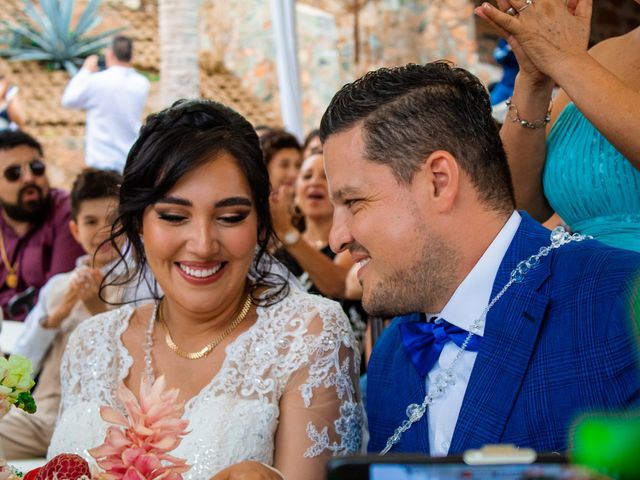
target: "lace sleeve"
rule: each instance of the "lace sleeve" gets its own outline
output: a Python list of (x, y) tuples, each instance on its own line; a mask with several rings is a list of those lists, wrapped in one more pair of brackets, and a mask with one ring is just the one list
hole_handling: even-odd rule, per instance
[(323, 300), (318, 305), (318, 311), (308, 324), (303, 346), (307, 360), (290, 377), (280, 401), (280, 415), (278, 428), (276, 433), (274, 466), (284, 473), (286, 479), (324, 479), (324, 465), (328, 457), (360, 452), (363, 434), (363, 409), (358, 385), (359, 371), (359, 356), (354, 336), (347, 318), (338, 304)]

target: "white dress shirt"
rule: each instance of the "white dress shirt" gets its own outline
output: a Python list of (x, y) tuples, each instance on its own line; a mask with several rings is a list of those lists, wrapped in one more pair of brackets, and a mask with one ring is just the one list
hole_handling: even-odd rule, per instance
[(60, 330), (71, 331), (83, 320), (92, 316), (82, 302), (78, 302), (73, 308), (68, 317), (64, 319), (59, 328), (46, 328), (42, 326), (43, 321), (58, 305), (66, 293), (78, 269), (88, 266), (90, 261), (89, 255), (85, 255), (77, 259), (76, 269), (71, 271), (58, 274), (50, 278), (40, 291), (37, 302), (25, 319), (24, 331), (17, 343), (15, 352), (31, 359), (35, 373), (40, 371), (44, 359)]
[[(83, 321), (93, 316), (81, 301), (77, 301), (70, 313), (57, 328), (46, 328), (42, 325), (47, 316), (57, 308), (67, 291), (73, 279), (80, 269), (89, 267), (91, 259), (89, 255), (84, 255), (78, 258), (75, 269), (69, 272), (57, 274), (50, 278), (40, 291), (37, 303), (25, 318), (24, 330), (16, 345), (15, 352), (31, 359), (35, 374), (39, 372), (53, 343), (60, 332), (70, 333)], [(153, 277), (149, 269), (145, 269), (138, 279), (118, 289), (111, 288), (103, 292), (108, 299), (115, 303), (130, 303), (137, 306), (153, 299)], [(102, 274), (106, 275), (118, 261), (114, 261), (101, 269)], [(119, 263), (115, 272), (124, 272), (125, 266)], [(129, 268), (135, 268), (130, 263)]]
[(136, 139), (140, 128), (143, 109), (149, 92), (149, 81), (142, 75), (136, 72), (132, 67), (112, 66), (105, 70), (93, 73), (83, 68), (71, 79), (64, 92), (62, 99), (62, 105), (69, 108), (87, 110), (86, 131), (85, 162), (89, 167), (122, 171), (130, 148)]
[[(489, 303), (494, 282), (501, 262), (521, 222), (521, 216), (515, 211), (476, 264), (456, 290), (441, 312), (437, 316), (465, 330), (469, 330), (474, 321), (480, 316)], [(477, 352), (464, 351), (454, 370), (455, 384), (448, 387), (443, 396), (437, 397), (427, 412), (428, 417), (430, 452), (434, 456), (447, 455), (472, 370), (477, 356)], [(444, 347), (438, 361), (425, 379), (427, 392), (430, 384), (435, 384), (437, 375), (441, 375), (451, 365), (460, 348), (450, 340)], [(484, 324), (478, 334), (482, 336), (484, 332)]]

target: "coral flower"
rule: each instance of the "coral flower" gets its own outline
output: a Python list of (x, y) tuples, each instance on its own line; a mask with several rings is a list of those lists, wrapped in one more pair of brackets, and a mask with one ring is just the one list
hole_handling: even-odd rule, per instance
[(100, 411), (103, 420), (116, 425), (109, 427), (103, 444), (88, 451), (105, 472), (98, 477), (107, 480), (182, 480), (182, 474), (190, 469), (185, 460), (176, 458), (168, 454), (177, 447), (187, 432), (188, 421), (181, 419), (184, 411), (184, 403), (177, 400), (179, 391), (175, 389), (165, 391), (166, 383), (162, 375), (152, 384), (145, 377), (141, 383), (139, 402), (131, 391), (123, 384), (118, 388), (118, 395), (126, 411), (126, 417), (112, 407), (102, 407)]

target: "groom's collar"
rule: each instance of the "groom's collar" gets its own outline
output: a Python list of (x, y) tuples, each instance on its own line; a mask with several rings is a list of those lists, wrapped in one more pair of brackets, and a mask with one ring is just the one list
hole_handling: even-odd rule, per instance
[[(550, 246), (550, 237), (551, 231), (546, 228), (523, 211), (518, 211), (522, 219), (519, 227), (511, 242), (500, 266), (493, 287), (492, 296), (497, 294), (509, 280), (510, 274), (520, 262), (539, 252), (540, 248), (546, 246)], [(535, 290), (547, 279), (550, 274), (550, 263), (548, 259), (545, 261), (541, 261), (539, 265), (528, 273), (525, 277), (523, 283), (529, 286), (528, 288)]]
[[(472, 324), (482, 313), (491, 299), (492, 289), (497, 273), (505, 255), (509, 248), (520, 225), (522, 216), (515, 210), (492, 242), (456, 290), (439, 315), (451, 323), (468, 331)], [(483, 324), (479, 333), (482, 337), (484, 330)]]

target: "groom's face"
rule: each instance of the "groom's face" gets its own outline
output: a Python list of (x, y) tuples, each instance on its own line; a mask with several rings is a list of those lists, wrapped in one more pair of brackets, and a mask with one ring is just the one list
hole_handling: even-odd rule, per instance
[(362, 304), (370, 314), (386, 317), (417, 311), (428, 311), (442, 301), (443, 290), (450, 287), (451, 267), (454, 254), (438, 233), (430, 229), (424, 207), (424, 191), (418, 179), (409, 184), (399, 183), (389, 166), (371, 162), (365, 158), (365, 147), (359, 126), (346, 131), (331, 135), (324, 144), (325, 168), (331, 196), (335, 208), (330, 239), (332, 249), (337, 252), (348, 250), (357, 266), (357, 276), (363, 288)]

